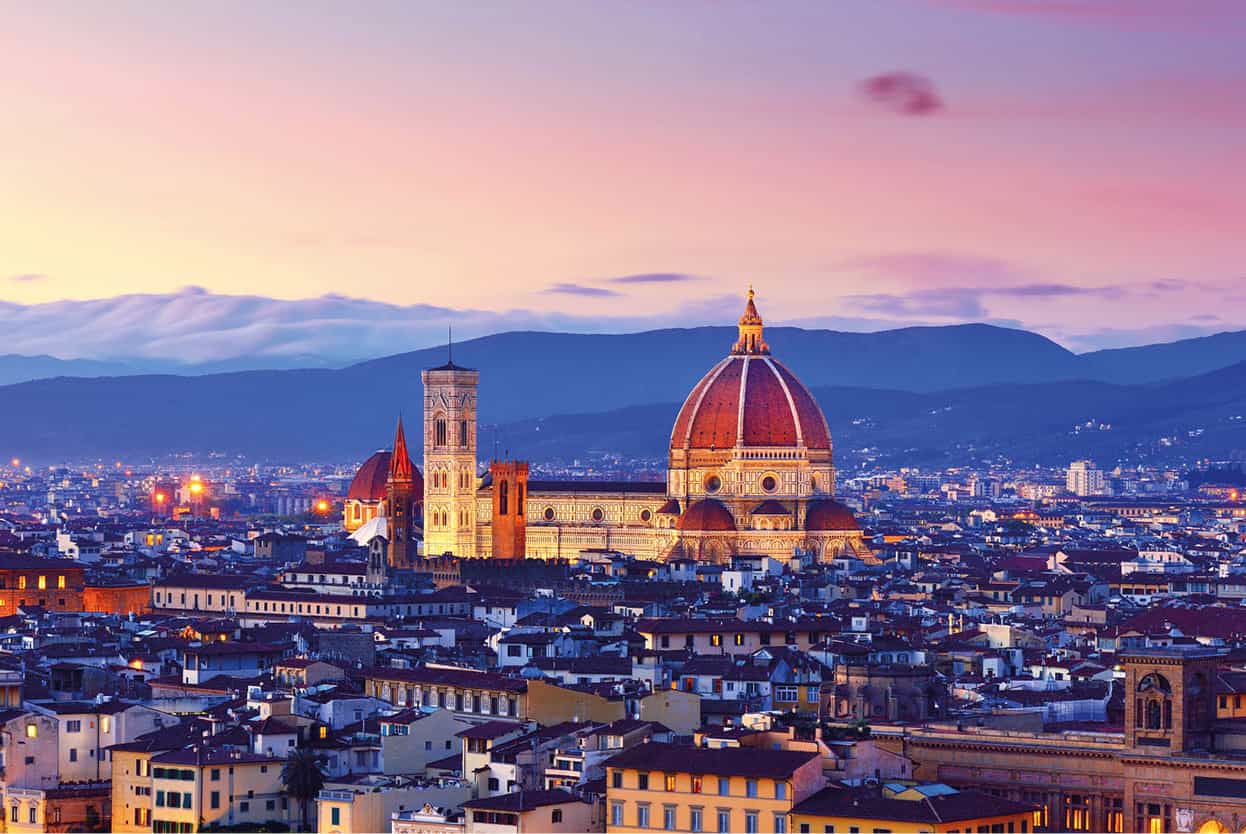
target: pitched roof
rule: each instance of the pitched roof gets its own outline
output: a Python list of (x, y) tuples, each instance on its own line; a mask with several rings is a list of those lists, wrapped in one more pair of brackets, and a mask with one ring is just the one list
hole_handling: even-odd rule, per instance
[(809, 762), (820, 758), (820, 754), (812, 751), (798, 751), (734, 748), (701, 748), (654, 742), (636, 746), (606, 761), (606, 767), (644, 769), (658, 771), (781, 779), (789, 777), (792, 773)]

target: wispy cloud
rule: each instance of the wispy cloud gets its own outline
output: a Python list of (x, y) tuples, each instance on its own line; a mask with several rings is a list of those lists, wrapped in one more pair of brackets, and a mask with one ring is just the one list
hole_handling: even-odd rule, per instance
[(1197, 3), (1177, 3), (1170, 0), (934, 0), (935, 5), (1012, 16), (1071, 20), (1094, 23), (1161, 24), (1184, 26), (1204, 24), (1240, 16), (1241, 4), (1236, 0), (1201, 0)]
[(848, 296), (846, 300), (859, 306), (863, 311), (890, 316), (929, 316), (946, 318), (979, 320), (991, 316), (985, 302), (990, 297), (1025, 299), (1047, 299), (1086, 296), (1102, 298), (1119, 298), (1124, 292), (1118, 287), (1081, 287), (1064, 284), (1049, 284), (1039, 283), (1007, 287), (945, 287), (917, 290), (905, 293), (882, 293)]
[(22, 273), (9, 276), (8, 281), (15, 283), (39, 283), (47, 280), (49, 276), (39, 273)]
[(703, 280), (700, 276), (683, 273), (641, 273), (621, 276), (605, 279), (606, 283), (626, 285), (683, 283)]
[(622, 295), (619, 292), (605, 288), (567, 282), (561, 282), (553, 285), (544, 290), (545, 294), (565, 295), (585, 297), (616, 297)]
[(866, 79), (859, 84), (862, 94), (869, 100), (902, 115), (911, 116), (928, 116), (944, 108), (944, 104), (930, 78), (911, 72), (898, 71), (877, 75)]

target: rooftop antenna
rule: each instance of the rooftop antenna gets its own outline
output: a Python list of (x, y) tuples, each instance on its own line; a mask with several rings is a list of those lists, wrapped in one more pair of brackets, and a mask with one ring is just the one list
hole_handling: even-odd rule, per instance
[(448, 338), (448, 363), (452, 365), (453, 363), (453, 349), (452, 328), (452, 324), (447, 324)]

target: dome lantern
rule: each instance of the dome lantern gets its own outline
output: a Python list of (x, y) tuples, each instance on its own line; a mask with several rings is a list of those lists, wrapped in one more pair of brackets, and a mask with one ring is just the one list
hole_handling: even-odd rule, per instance
[(739, 331), (738, 339), (732, 349), (732, 353), (736, 355), (765, 355), (770, 353), (769, 347), (763, 339), (763, 321), (756, 308), (754, 301), (754, 289), (749, 286), (745, 310), (738, 323)]

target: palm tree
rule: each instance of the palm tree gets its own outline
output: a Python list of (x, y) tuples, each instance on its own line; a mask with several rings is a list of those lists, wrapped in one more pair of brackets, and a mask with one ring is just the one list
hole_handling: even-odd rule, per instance
[(309, 747), (300, 746), (290, 753), (282, 768), (281, 779), (288, 793), (300, 804), (300, 830), (307, 831), (307, 815), (308, 803), (317, 797), (324, 784), (325, 776), (321, 768), (322, 756)]

